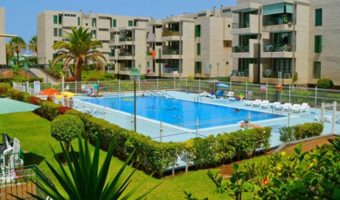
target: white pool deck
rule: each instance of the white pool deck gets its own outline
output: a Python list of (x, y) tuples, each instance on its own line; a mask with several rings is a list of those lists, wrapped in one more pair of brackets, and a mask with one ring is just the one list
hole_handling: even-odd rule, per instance
[[(206, 137), (210, 135), (216, 135), (220, 133), (232, 132), (240, 129), (240, 124), (235, 124), (201, 129), (199, 128), (194, 130), (164, 123), (137, 115), (137, 132), (145, 134), (155, 140), (165, 142), (175, 142), (184, 141), (191, 138), (200, 137)], [(267, 120), (252, 122), (262, 126), (270, 126), (273, 128), (270, 142), (271, 146), (277, 146), (281, 144), (279, 140), (279, 128), (288, 125), (288, 112), (275, 112), (271, 108), (265, 109), (257, 107), (245, 106), (244, 102), (240, 101), (232, 101), (225, 99), (214, 99), (203, 97), (198, 101), (206, 103), (217, 105), (257, 111), (271, 113), (280, 114), (284, 117)], [(106, 120), (127, 129), (133, 129), (133, 116), (127, 113), (101, 106), (81, 101), (81, 99), (92, 97), (78, 96), (73, 99), (76, 110), (88, 112), (95, 116)], [(312, 108), (307, 112), (299, 113), (290, 113), (290, 125), (295, 125), (310, 122), (316, 122), (315, 117), (320, 115), (320, 109)], [(167, 91), (168, 96), (178, 99), (193, 101), (197, 101), (198, 94), (173, 91)], [(106, 94), (101, 98), (117, 97), (118, 95), (122, 96), (132, 96), (132, 93), (126, 93), (122, 94)], [(331, 123), (325, 122), (323, 134), (327, 134), (331, 133)], [(336, 124), (336, 133), (340, 133), (340, 124)], [(333, 114), (327, 111), (324, 116), (330, 116)], [(340, 114), (338, 111), (336, 115)]]

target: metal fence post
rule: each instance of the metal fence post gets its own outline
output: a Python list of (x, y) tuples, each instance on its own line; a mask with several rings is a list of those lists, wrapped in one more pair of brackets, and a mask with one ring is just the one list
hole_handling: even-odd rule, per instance
[(198, 89), (198, 93), (201, 93), (201, 80), (199, 78), (198, 83), (198, 87), (199, 85)]
[(337, 103), (335, 100), (333, 103), (333, 111), (332, 122), (332, 126), (331, 133), (334, 134), (335, 134), (336, 130), (336, 123), (337, 119), (336, 118), (337, 107)]
[(268, 100), (268, 83), (266, 83), (266, 100)]
[(174, 82), (174, 90), (176, 87), (176, 80), (175, 75), (173, 80)]
[(246, 82), (245, 85), (246, 89), (245, 94), (245, 98), (248, 99), (248, 82)]
[(324, 121), (324, 115), (325, 107), (325, 103), (321, 103), (321, 109), (320, 120), (322, 124)]
[(157, 77), (156, 82), (157, 90), (159, 90), (159, 79)]
[(291, 85), (289, 85), (289, 103), (291, 103)]
[(26, 93), (29, 93), (29, 83), (30, 82), (26, 81)]
[(230, 79), (230, 91), (232, 91), (232, 81)]
[(163, 138), (163, 125), (161, 121), (160, 123), (160, 142), (162, 142)]
[(138, 82), (139, 90), (137, 91), (141, 91), (141, 82), (139, 78)]
[(196, 127), (196, 138), (198, 138), (198, 134), (199, 122), (198, 117), (196, 117), (196, 125), (195, 123)]
[(133, 130), (134, 126), (134, 116), (132, 112), (131, 115), (131, 129), (129, 130)]
[(121, 83), (119, 78), (118, 80), (118, 94), (122, 93), (121, 92)]
[(318, 89), (316, 85), (315, 90), (315, 107), (317, 107), (317, 95)]
[(74, 90), (76, 94), (77, 92), (77, 81), (75, 80), (74, 86), (75, 86)]

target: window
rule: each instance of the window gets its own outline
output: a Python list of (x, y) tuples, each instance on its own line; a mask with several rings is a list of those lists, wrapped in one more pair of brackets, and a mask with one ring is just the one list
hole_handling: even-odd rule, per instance
[(313, 73), (314, 79), (320, 79), (321, 77), (321, 62), (314, 62), (314, 66)]
[(60, 14), (58, 20), (59, 24), (62, 24), (62, 20), (63, 16), (64, 15)]
[(91, 32), (92, 38), (96, 38), (96, 30), (92, 30)]
[(133, 21), (131, 20), (128, 21), (128, 26), (133, 26)]
[(80, 26), (80, 17), (78, 17), (78, 26)]
[(315, 12), (315, 26), (322, 26), (322, 9), (316, 9)]
[(58, 37), (58, 28), (54, 28), (54, 36), (57, 37)]
[(202, 63), (200, 62), (195, 62), (195, 74), (201, 74), (202, 70)]
[(134, 20), (134, 26), (137, 26), (138, 22), (137, 20)]
[(315, 38), (315, 53), (321, 53), (322, 51), (322, 36), (320, 35), (316, 35)]
[(62, 29), (59, 29), (59, 37), (62, 37), (62, 31), (63, 33)]
[(53, 22), (54, 24), (58, 24), (58, 17), (59, 16), (55, 15), (53, 17)]
[(201, 25), (196, 25), (195, 28), (195, 37), (201, 37)]
[(201, 55), (201, 44), (199, 42), (197, 45), (197, 55)]
[(116, 27), (117, 26), (117, 22), (116, 19), (112, 19), (112, 27)]
[(92, 27), (96, 27), (96, 18), (92, 18)]

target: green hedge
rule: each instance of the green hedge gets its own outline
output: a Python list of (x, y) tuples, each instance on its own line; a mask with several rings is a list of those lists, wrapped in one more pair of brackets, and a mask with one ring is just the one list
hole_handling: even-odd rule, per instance
[(332, 80), (328, 79), (319, 79), (317, 82), (317, 86), (318, 88), (329, 89), (334, 87), (334, 84)]
[(280, 141), (285, 142), (289, 142), (291, 141), (303, 139), (311, 137), (319, 136), (322, 134), (324, 126), (320, 123), (306, 123), (304, 124), (298, 125), (290, 127), (284, 127), (280, 128)]
[[(269, 141), (271, 128), (260, 128), (234, 132), (229, 134), (227, 133), (214, 136), (210, 136), (206, 138), (196, 138), (189, 141), (193, 144), (189, 148), (185, 146), (185, 142), (177, 143), (170, 142), (166, 143), (157, 142), (153, 140), (148, 136), (124, 129), (118, 126), (84, 113), (79, 112), (75, 110), (71, 110), (65, 113), (76, 115), (83, 121), (85, 131), (83, 136), (93, 143), (97, 137), (101, 140), (101, 149), (107, 150), (111, 140), (113, 140), (116, 146), (114, 150), (114, 155), (124, 161), (134, 151), (133, 161), (137, 164), (140, 169), (149, 174), (153, 173), (157, 176), (162, 176), (165, 171), (175, 166), (179, 157), (191, 154), (189, 161), (193, 163), (198, 168), (204, 168), (214, 166), (237, 157), (251, 156), (256, 149), (265, 148), (269, 146)], [(40, 107), (35, 112), (48, 120), (52, 120), (62, 113), (59, 112), (60, 106), (48, 101), (42, 101), (39, 103)], [(21, 92), (10, 90), (6, 93), (12, 98), (28, 102), (32, 99), (28, 94)]]

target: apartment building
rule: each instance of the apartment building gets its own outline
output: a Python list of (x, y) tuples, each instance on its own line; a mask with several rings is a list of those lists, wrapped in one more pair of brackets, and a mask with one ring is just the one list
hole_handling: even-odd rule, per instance
[[(127, 56), (122, 56), (119, 60), (110, 55), (115, 55), (112, 47), (116, 47), (113, 45), (116, 33), (122, 33), (119, 29), (134, 27), (145, 27), (146, 22), (148, 22), (149, 18), (132, 17), (126, 16), (121, 16), (102, 14), (89, 13), (66, 11), (46, 11), (38, 15), (37, 20), (38, 52), (38, 63), (41, 65), (47, 65), (52, 59), (56, 52), (53, 50), (52, 45), (57, 41), (62, 40), (62, 35), (70, 31), (72, 27), (81, 27), (88, 28), (91, 32), (93, 38), (103, 42), (103, 48), (99, 50), (104, 53), (108, 64), (115, 66), (115, 62), (120, 63), (124, 60), (128, 60)], [(123, 41), (119, 41), (119, 37), (117, 42), (122, 42), (122, 45), (128, 46), (129, 44)], [(121, 46), (117, 44), (117, 49)]]
[[(5, 65), (6, 65), (6, 47), (4, 37), (0, 37), (0, 66)], [(0, 34), (5, 34), (5, 9), (1, 7), (0, 8)]]
[(48, 61), (53, 59), (53, 55), (56, 53), (52, 48), (53, 43), (62, 39), (62, 35), (73, 27), (85, 27), (90, 29), (93, 37), (103, 42), (104, 46), (101, 50), (107, 57), (107, 65), (113, 66), (116, 74), (121, 77), (125, 77), (129, 75), (129, 70), (133, 67), (138, 67), (142, 75), (149, 77), (155, 77), (192, 76), (198, 78), (221, 77), (226, 76), (231, 73), (231, 25), (232, 20), (231, 9), (226, 7), (219, 8), (192, 14), (186, 14), (168, 17), (161, 20), (143, 17), (118, 16), (102, 14), (85, 14), (81, 12), (47, 11), (40, 14), (37, 19), (38, 23), (38, 56), (39, 64), (46, 65)]
[(287, 84), (292, 84), (295, 78), (297, 84), (304, 85), (315, 84), (318, 79), (323, 78), (331, 78), (338, 86), (340, 83), (338, 76), (340, 69), (338, 65), (340, 58), (337, 54), (340, 45), (340, 41), (336, 39), (340, 32), (340, 23), (338, 19), (340, 7), (340, 2), (336, 0), (327, 0), (323, 1), (315, 0), (238, 0), (237, 6), (232, 8), (233, 14), (233, 27), (232, 31), (233, 37), (233, 68), (231, 78), (232, 81), (276, 84), (278, 83)]
[(309, 68), (308, 72), (309, 80), (308, 80), (310, 84), (315, 84), (318, 79), (323, 78), (328, 78), (333, 80), (335, 85), (340, 85), (340, 53), (339, 55), (340, 47), (340, 0), (311, 0), (310, 5), (309, 22), (310, 30), (309, 45), (310, 43), (309, 51), (310, 55), (309, 60)]

